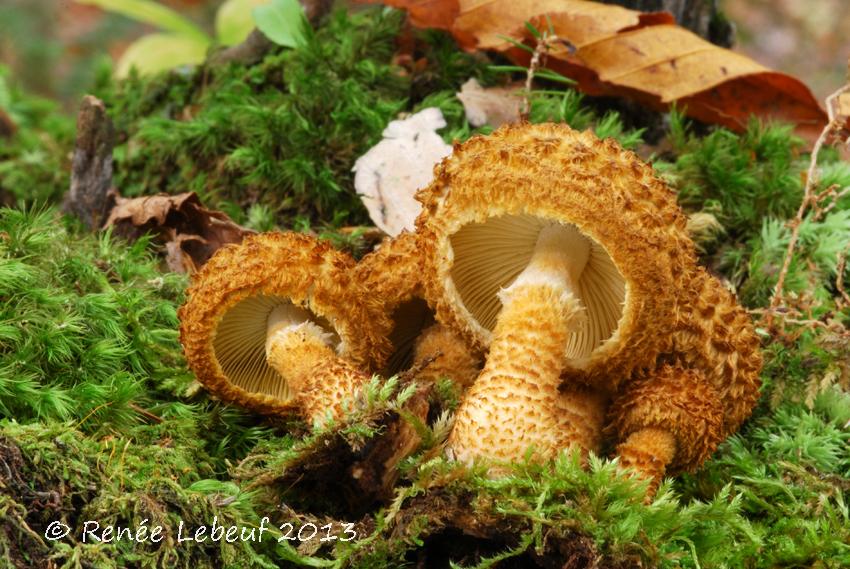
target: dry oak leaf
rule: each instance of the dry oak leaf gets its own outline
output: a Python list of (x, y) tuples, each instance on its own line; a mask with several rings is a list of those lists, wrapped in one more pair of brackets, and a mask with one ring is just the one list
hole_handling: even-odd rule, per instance
[(223, 245), (241, 242), (244, 237), (256, 232), (237, 225), (225, 213), (205, 208), (194, 191), (175, 195), (159, 195), (134, 198), (118, 197), (106, 223), (106, 227), (114, 227), (114, 233), (129, 239), (137, 239), (148, 232), (156, 235), (159, 242), (165, 245), (167, 263), (172, 272), (193, 272), (199, 268)]
[(745, 127), (750, 115), (794, 123), (798, 134), (810, 140), (816, 139), (827, 122), (826, 114), (808, 88), (795, 78), (769, 69), (742, 55), (714, 45), (686, 29), (676, 26), (672, 15), (664, 12), (646, 13), (584, 0), (421, 0), (383, 0), (386, 4), (410, 10), (412, 24), (422, 27), (435, 27), (450, 30), (462, 48), (495, 50), (504, 53), (519, 64), (528, 65), (530, 54), (507, 41), (507, 37), (534, 45), (536, 41), (524, 24), (530, 21), (538, 30), (551, 30), (565, 44), (553, 45), (546, 62), (547, 66), (577, 81), (577, 89), (592, 95), (621, 96), (629, 97), (655, 109), (664, 110), (674, 103), (692, 117), (740, 131)]

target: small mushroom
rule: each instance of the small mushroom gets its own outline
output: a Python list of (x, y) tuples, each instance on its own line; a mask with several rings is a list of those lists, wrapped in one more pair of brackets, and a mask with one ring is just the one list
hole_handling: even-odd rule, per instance
[(435, 322), (434, 316), (424, 297), (422, 287), (422, 257), (417, 233), (404, 232), (393, 238), (388, 238), (373, 252), (365, 256), (358, 264), (355, 270), (357, 280), (382, 306), (391, 328), (385, 332), (391, 345), (391, 353), (386, 362), (372, 362), (373, 367), (380, 370), (381, 374), (387, 377), (397, 374), (406, 369), (428, 363), (416, 376), (421, 380), (427, 381), (448, 377), (462, 387), (468, 386), (480, 371), (480, 356), (470, 349), (459, 336), (450, 329)]
[(293, 233), (268, 233), (247, 238), (240, 245), (221, 248), (194, 278), (186, 303), (180, 310), (181, 340), (189, 364), (202, 384), (223, 401), (232, 402), (264, 414), (287, 416), (298, 412), (313, 424), (327, 416), (340, 417), (344, 405), (369, 378), (365, 371), (368, 362), (384, 358), (388, 347), (380, 332), (387, 325), (378, 304), (363, 291), (352, 277), (354, 260), (327, 244), (305, 235)]
[(659, 366), (628, 385), (612, 405), (613, 428), (621, 442), (617, 449), (623, 465), (632, 467), (652, 481), (652, 488), (656, 487), (662, 475), (694, 470), (702, 464), (725, 438), (736, 431), (757, 403), (762, 361), (758, 339), (749, 316), (725, 287), (702, 268), (698, 268), (683, 295), (672, 351), (659, 357)]
[[(506, 125), (487, 137), (476, 137), (463, 144), (435, 170), (435, 180), (418, 195), (424, 209), (417, 222), (426, 261), (425, 295), (436, 308), (437, 320), (460, 332), (471, 344), (490, 349), (484, 369), (460, 405), (448, 446), (457, 459), (521, 460), (532, 447), (537, 458), (546, 459), (570, 445), (594, 451), (601, 436), (604, 396), (638, 368), (654, 366), (658, 354), (670, 348), (675, 320), (675, 291), (683, 285), (694, 260), (693, 246), (685, 231), (685, 217), (676, 205), (674, 194), (654, 176), (650, 167), (612, 141), (601, 141), (589, 132), (579, 133), (564, 125)], [(571, 391), (585, 384), (592, 388), (588, 397), (565, 397), (558, 391), (564, 376)]]

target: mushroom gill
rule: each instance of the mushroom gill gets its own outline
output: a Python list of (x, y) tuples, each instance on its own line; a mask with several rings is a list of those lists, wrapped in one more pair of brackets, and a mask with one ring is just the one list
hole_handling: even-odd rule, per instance
[[(491, 334), (502, 306), (498, 291), (511, 284), (528, 265), (543, 229), (554, 224), (546, 219), (530, 215), (506, 215), (488, 219), (481, 223), (468, 223), (449, 237), (455, 261), (451, 270), (451, 279), (458, 296), (458, 305), (464, 307), (484, 330), (482, 334), (486, 336)], [(588, 257), (576, 279), (574, 292), (587, 313), (580, 326), (570, 331), (564, 356), (577, 366), (595, 349), (611, 338), (619, 325), (627, 292), (626, 281), (602, 245), (584, 234), (574, 225), (556, 223), (567, 240), (572, 236), (582, 236), (589, 249)], [(580, 245), (583, 240), (573, 240)]]

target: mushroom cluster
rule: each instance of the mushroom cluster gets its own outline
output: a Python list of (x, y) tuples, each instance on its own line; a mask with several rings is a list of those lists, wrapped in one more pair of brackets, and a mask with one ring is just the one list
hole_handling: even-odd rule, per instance
[(434, 180), (416, 196), (423, 206), (414, 231), (389, 239), (359, 262), (307, 236), (267, 233), (223, 249), (197, 274), (181, 313), (181, 336), (189, 362), (201, 383), (220, 398), (268, 414), (300, 414), (312, 423), (341, 415), (373, 372), (386, 377), (413, 366), (422, 367), (420, 378), (453, 378), (464, 392), (447, 445), (447, 455), (463, 462), (485, 461), (496, 474), (506, 463), (528, 459), (544, 461), (567, 449), (600, 453), (605, 439), (614, 442), (621, 461), (656, 482), (666, 473), (695, 468), (750, 414), (757, 397), (761, 358), (751, 321), (722, 284), (700, 268), (674, 193), (639, 158), (610, 141), (560, 125), (509, 125), (461, 144), (436, 168)]

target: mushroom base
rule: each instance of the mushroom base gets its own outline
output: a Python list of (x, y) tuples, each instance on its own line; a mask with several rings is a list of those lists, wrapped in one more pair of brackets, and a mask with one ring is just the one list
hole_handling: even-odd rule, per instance
[(651, 481), (647, 493), (647, 499), (651, 498), (655, 493), (668, 466), (674, 459), (677, 447), (675, 436), (667, 430), (658, 428), (648, 428), (632, 433), (625, 442), (618, 445), (617, 452), (622, 466), (635, 469), (638, 475)]

